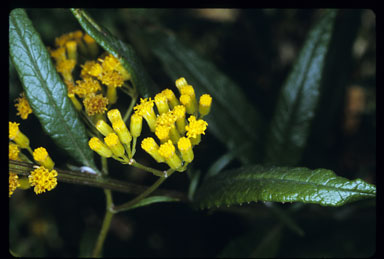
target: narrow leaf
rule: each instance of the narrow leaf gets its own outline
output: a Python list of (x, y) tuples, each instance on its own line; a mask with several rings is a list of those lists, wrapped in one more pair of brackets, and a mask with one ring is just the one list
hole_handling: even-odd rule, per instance
[(166, 196), (152, 196), (144, 199), (134, 205), (128, 209), (123, 210), (119, 210), (119, 211), (123, 211), (130, 210), (140, 207), (147, 206), (154, 203), (165, 202), (175, 202), (179, 201), (179, 199)]
[(265, 163), (276, 165), (292, 166), (298, 163), (305, 147), (313, 119), (317, 108), (320, 96), (322, 78), (330, 41), (332, 36), (336, 11), (330, 9), (319, 22), (311, 31), (290, 74), (281, 90), (274, 115), (271, 122), (266, 144), (266, 154)]
[(84, 10), (71, 8), (71, 11), (82, 27), (92, 38), (107, 51), (119, 59), (124, 67), (131, 75), (131, 81), (138, 90), (141, 96), (148, 97), (159, 91), (154, 84), (147, 73), (133, 48), (129, 44), (125, 43), (118, 39), (105, 28), (95, 22)]
[(254, 201), (291, 202), (298, 202), (319, 204), (325, 206), (340, 206), (358, 200), (370, 198), (374, 198), (376, 194), (376, 187), (359, 179), (351, 181), (345, 178), (337, 176), (332, 170), (322, 169), (311, 170), (307, 168), (271, 167), (264, 167), (257, 165), (231, 170), (225, 171), (215, 176), (208, 178), (197, 191), (195, 195), (195, 204), (201, 208), (209, 208), (215, 206), (231, 205)]
[(254, 162), (255, 158), (259, 157), (255, 148), (260, 138), (262, 127), (262, 123), (260, 115), (253, 105), (247, 98), (238, 85), (216, 67), (214, 64), (200, 56), (194, 51), (183, 44), (173, 35), (158, 31), (154, 31), (145, 33), (146, 42), (150, 45), (149, 48), (159, 60), (162, 64), (166, 72), (173, 82), (180, 77), (184, 77), (194, 88), (198, 97), (205, 93), (209, 93), (213, 99), (211, 111), (209, 115), (204, 118), (208, 123), (208, 130), (214, 134), (219, 140), (226, 144), (229, 150), (250, 143), (247, 149), (236, 155), (245, 163)]
[(23, 9), (15, 9), (10, 14), (9, 23), (10, 21), (9, 36), (10, 54), (23, 86), (25, 92), (34, 113), (39, 120), (44, 130), (50, 135), (57, 145), (67, 151), (69, 155), (78, 162), (97, 170), (93, 158), (93, 154), (89, 148), (87, 143), (88, 139), (84, 125), (80, 120), (67, 95), (67, 88), (58, 75), (49, 55), (37, 32), (34, 28), (26, 13)]

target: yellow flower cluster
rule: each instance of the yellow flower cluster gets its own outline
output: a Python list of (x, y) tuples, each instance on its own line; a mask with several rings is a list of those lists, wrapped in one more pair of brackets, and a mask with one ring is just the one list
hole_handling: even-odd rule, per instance
[[(160, 142), (160, 147), (152, 137), (145, 138), (141, 144), (142, 149), (152, 156), (158, 162), (166, 162), (173, 170), (183, 170), (184, 166), (192, 161), (194, 157), (192, 147), (200, 143), (201, 135), (205, 133), (208, 123), (201, 118), (209, 113), (212, 99), (208, 94), (201, 95), (199, 104), (197, 104), (194, 88), (188, 84), (184, 77), (175, 81), (180, 94), (179, 101), (171, 89), (166, 89), (155, 96), (154, 101), (151, 98), (141, 99), (139, 104), (134, 107), (135, 112), (134, 116), (140, 116), (145, 119), (151, 131), (155, 133)], [(154, 109), (155, 104), (158, 116)], [(187, 114), (191, 115), (186, 119)], [(195, 116), (200, 116), (199, 120)]]
[(24, 92), (19, 95), (21, 96), (14, 101), (16, 101), (15, 106), (17, 109), (17, 115), (19, 115), (25, 121), (32, 112), (32, 110), (27, 99), (26, 98)]
[[(137, 138), (141, 135), (143, 118), (145, 120), (151, 132), (153, 132), (160, 141), (160, 145), (151, 137), (144, 138), (141, 143), (141, 147), (159, 163), (166, 162), (172, 170), (184, 171), (187, 164), (192, 162), (194, 158), (193, 147), (201, 142), (201, 135), (205, 133), (208, 123), (201, 118), (209, 113), (212, 100), (209, 94), (205, 94), (200, 97), (199, 104), (197, 103), (194, 89), (183, 77), (175, 81), (180, 93), (180, 99), (177, 99), (172, 90), (166, 89), (156, 95), (154, 99), (150, 98), (141, 98), (140, 103), (133, 107), (134, 113), (130, 118), (129, 131), (122, 118), (118, 109), (109, 110), (107, 114), (112, 127), (103, 120), (99, 120), (96, 124), (97, 130), (105, 137), (103, 141), (95, 136), (89, 140), (89, 147), (101, 156), (107, 158), (111, 157), (119, 161), (126, 163), (130, 163), (133, 156)], [(183, 96), (188, 96), (189, 103), (183, 103)], [(131, 141), (133, 138), (133, 143), (131, 148)]]
[[(129, 159), (132, 158), (131, 147), (132, 136), (121, 116), (121, 115), (118, 109), (113, 109), (107, 112), (108, 118), (112, 125), (112, 127), (103, 120), (99, 120), (96, 124), (96, 129), (105, 137), (103, 141), (96, 137), (91, 138), (88, 143), (90, 148), (101, 156), (106, 158), (112, 157), (120, 161), (128, 162), (128, 158)], [(128, 157), (126, 157), (125, 153), (127, 153)]]
[[(130, 79), (129, 73), (124, 69), (119, 60), (110, 54), (104, 54), (103, 57), (96, 60), (87, 60), (81, 67), (80, 75), (81, 80), (74, 80), (72, 74), (78, 60), (78, 53), (83, 57), (89, 57), (92, 59), (96, 58), (98, 51), (98, 45), (92, 37), (80, 31), (76, 31), (57, 37), (55, 43), (57, 48), (49, 51), (56, 63), (56, 68), (63, 78), (68, 90), (68, 95), (78, 112), (84, 108), (88, 116), (99, 115), (91, 118), (97, 120), (107, 109), (107, 105), (116, 103), (117, 99), (116, 87), (122, 87), (125, 81)], [(83, 104), (78, 100), (78, 96), (81, 99)], [(107, 87), (105, 92), (102, 86)]]
[(54, 170), (49, 170), (43, 166), (40, 166), (33, 171), (32, 171), (30, 175), (28, 176), (30, 185), (34, 187), (34, 191), (36, 194), (40, 194), (53, 189), (57, 186), (57, 171), (53, 169)]
[(35, 193), (38, 194), (45, 192), (46, 190), (51, 191), (57, 184), (57, 178), (56, 180), (57, 172), (53, 169), (54, 163), (46, 149), (42, 147), (36, 148), (33, 152), (29, 145), (29, 140), (19, 129), (19, 123), (13, 122), (9, 122), (9, 138), (11, 142), (9, 144), (9, 160), (18, 160), (20, 161), (28, 159), (24, 156), (20, 156), (20, 149), (27, 149), (32, 155), (35, 162), (42, 165), (36, 169), (28, 176), (28, 180), (24, 178), (19, 179), (18, 175), (13, 172), (9, 172), (9, 198), (13, 194), (15, 190), (19, 187), (23, 189), (27, 189), (31, 186), (35, 186), (34, 189)]

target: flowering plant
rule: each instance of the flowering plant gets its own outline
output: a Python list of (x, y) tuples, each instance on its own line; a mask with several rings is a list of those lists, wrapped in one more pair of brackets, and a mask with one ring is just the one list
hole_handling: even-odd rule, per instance
[[(376, 197), (376, 186), (360, 179), (349, 180), (327, 169), (312, 169), (297, 166), (302, 159), (312, 124), (322, 99), (319, 93), (323, 86), (322, 76), (327, 65), (337, 11), (327, 11), (311, 31), (300, 55), (277, 100), (277, 108), (270, 122), (269, 130), (265, 131), (262, 117), (238, 87), (204, 60), (187, 51), (176, 39), (159, 30), (149, 30), (141, 35), (150, 45), (154, 55), (164, 66), (171, 83), (165, 87), (154, 84), (133, 47), (117, 38), (99, 24), (83, 9), (70, 9), (82, 29), (56, 36), (54, 41), (46, 47), (24, 9), (14, 9), (10, 15), (10, 52), (12, 63), (20, 79), (23, 89), (15, 104), (19, 118), (9, 121), (9, 196), (11, 200), (30, 188), (38, 197), (47, 197), (59, 189), (63, 182), (102, 188), (105, 194), (106, 208), (101, 228), (92, 248), (86, 255), (101, 256), (108, 231), (112, 228), (112, 220), (123, 212), (161, 202), (180, 202), (191, 204), (194, 209), (209, 209), (261, 201), (282, 215), (282, 222), (302, 236), (303, 231), (290, 219), (290, 215), (276, 207), (275, 203), (315, 204), (334, 207)], [(228, 151), (203, 173), (198, 169), (208, 145), (220, 141)], [(34, 118), (52, 141), (41, 146), (28, 131), (27, 122)], [(188, 192), (162, 189), (158, 188), (167, 180), (190, 178)], [(145, 172), (152, 184), (145, 186), (125, 180), (120, 171), (127, 173), (126, 178)], [(137, 195), (127, 202), (121, 202), (115, 196), (119, 192)], [(234, 159), (242, 165), (226, 169)], [(66, 157), (64, 162), (57, 156), (64, 151)], [(223, 152), (215, 147), (213, 156)], [(273, 231), (280, 231), (280, 226)], [(217, 139), (211, 140), (210, 135)]]

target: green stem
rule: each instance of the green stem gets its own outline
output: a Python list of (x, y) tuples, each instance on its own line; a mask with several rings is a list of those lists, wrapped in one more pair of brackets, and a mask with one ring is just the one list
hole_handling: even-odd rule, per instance
[(104, 190), (106, 196), (106, 200), (107, 206), (106, 213), (104, 217), (103, 223), (94, 249), (92, 255), (92, 257), (100, 257), (101, 255), (102, 249), (112, 220), (114, 213), (111, 209), (113, 208), (112, 198), (111, 191), (109, 190)]
[[(100, 257), (104, 243), (105, 240), (109, 229), (114, 212), (112, 210), (113, 206), (114, 208), (112, 194), (111, 190), (105, 189), (104, 188), (104, 192), (106, 197), (106, 213), (104, 217), (103, 223), (92, 255), (94, 257)], [(108, 165), (106, 157), (102, 157), (102, 171), (104, 175), (108, 175)]]
[(138, 96), (136, 92), (132, 95), (132, 97), (131, 102), (129, 107), (128, 108), (123, 118), (123, 121), (126, 123), (130, 115), (137, 100)]
[(165, 178), (170, 175), (167, 175), (168, 172), (166, 171), (162, 171), (151, 168), (143, 165), (137, 162), (133, 159), (132, 158), (129, 164), (137, 168), (139, 168), (160, 177), (164, 177), (165, 175)]
[[(127, 210), (136, 204), (149, 195), (159, 187), (167, 178), (168, 177), (161, 177), (151, 186), (145, 191), (139, 195), (135, 198), (128, 202), (118, 206), (115, 206), (113, 209), (114, 212), (118, 212), (122, 211)], [(167, 175), (169, 176), (173, 174), (174, 170), (171, 169), (167, 171)]]

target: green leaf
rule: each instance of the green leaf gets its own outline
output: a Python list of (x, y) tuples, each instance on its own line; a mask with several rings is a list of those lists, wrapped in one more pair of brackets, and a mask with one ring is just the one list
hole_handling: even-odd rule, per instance
[(337, 176), (333, 171), (325, 169), (320, 169), (312, 170), (300, 167), (296, 168), (282, 167), (266, 167), (255, 165), (232, 170), (225, 171), (215, 176), (208, 178), (197, 191), (195, 195), (195, 204), (201, 208), (209, 208), (215, 206), (231, 205), (254, 201), (291, 202), (298, 202), (319, 204), (325, 206), (340, 206), (355, 201), (363, 199), (372, 198), (376, 197), (376, 187), (359, 179), (352, 181), (342, 177)]
[(125, 211), (134, 209), (140, 207), (147, 206), (154, 203), (165, 202), (175, 202), (179, 201), (179, 199), (166, 196), (153, 196), (145, 198), (131, 207), (127, 209), (121, 210), (118, 211)]
[(329, 10), (323, 17), (315, 27), (311, 30), (307, 39), (293, 68), (281, 90), (274, 115), (271, 122), (266, 143), (266, 152), (265, 163), (276, 165), (292, 166), (298, 163), (301, 157), (307, 141), (313, 119), (319, 102), (323, 72), (330, 43), (333, 31), (336, 10)]
[(187, 82), (194, 86), (197, 98), (205, 93), (209, 93), (213, 99), (211, 111), (209, 115), (203, 118), (208, 121), (208, 130), (216, 136), (221, 141), (226, 144), (229, 150), (241, 146), (248, 143), (252, 143), (249, 147), (236, 155), (245, 163), (254, 162), (258, 156), (257, 151), (254, 147), (258, 145), (263, 124), (259, 113), (241, 90), (239, 86), (235, 83), (212, 63), (200, 56), (191, 49), (184, 45), (173, 35), (158, 31), (152, 31), (150, 32), (143, 32), (150, 49), (162, 64), (166, 72), (173, 82), (180, 77), (186, 78)]
[(9, 36), (10, 54), (23, 86), (27, 98), (34, 113), (39, 120), (44, 130), (50, 135), (57, 145), (67, 151), (70, 156), (80, 163), (87, 166), (97, 169), (94, 163), (92, 151), (88, 147), (88, 139), (85, 128), (67, 95), (67, 88), (58, 75), (49, 55), (37, 32), (34, 28), (26, 13), (23, 9), (15, 9), (10, 13), (9, 23), (10, 21)]
[(148, 97), (159, 91), (150, 78), (136, 53), (132, 47), (128, 44), (123, 42), (110, 33), (107, 29), (96, 23), (84, 10), (71, 8), (71, 11), (85, 31), (100, 45), (107, 51), (119, 59), (124, 67), (131, 75), (131, 80), (133, 84), (138, 90), (141, 96)]

